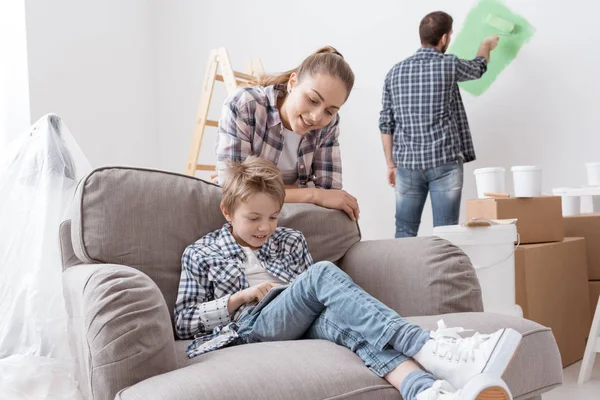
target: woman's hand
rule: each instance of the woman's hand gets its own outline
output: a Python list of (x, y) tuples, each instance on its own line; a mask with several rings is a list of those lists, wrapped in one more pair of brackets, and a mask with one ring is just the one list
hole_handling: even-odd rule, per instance
[(327, 189), (316, 189), (315, 204), (328, 208), (341, 210), (347, 213), (351, 220), (358, 220), (360, 211), (357, 200), (355, 197), (343, 190)]
[(213, 172), (211, 172), (210, 177), (211, 182), (217, 184), (218, 184), (218, 172), (216, 170)]

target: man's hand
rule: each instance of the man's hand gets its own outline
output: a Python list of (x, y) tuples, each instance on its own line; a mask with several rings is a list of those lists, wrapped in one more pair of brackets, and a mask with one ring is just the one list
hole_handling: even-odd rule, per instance
[(480, 56), (485, 58), (486, 62), (489, 62), (490, 58), (490, 52), (495, 49), (498, 43), (499, 39), (500, 38), (496, 35), (492, 35), (492, 36), (485, 38), (482, 42), (478, 51), (476, 55), (477, 57)]
[(487, 45), (488, 46), (490, 51), (495, 49), (497, 47), (499, 40), (499, 36), (497, 35), (493, 35), (489, 37), (488, 36), (485, 40), (484, 38), (483, 44)]
[(356, 221), (359, 217), (360, 210), (356, 198), (343, 190), (327, 189), (317, 189), (315, 201), (315, 204), (328, 208), (341, 210), (347, 213), (351, 220)]
[(397, 167), (395, 166), (388, 166), (387, 169), (387, 180), (389, 185), (394, 188), (395, 186), (396, 177)]

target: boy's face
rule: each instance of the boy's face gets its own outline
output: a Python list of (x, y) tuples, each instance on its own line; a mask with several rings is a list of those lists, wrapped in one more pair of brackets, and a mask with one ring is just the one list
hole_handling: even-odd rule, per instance
[(221, 204), (221, 209), (226, 219), (232, 223), (232, 233), (237, 242), (242, 246), (254, 249), (261, 247), (274, 232), (276, 228), (280, 210), (280, 206), (278, 202), (270, 196), (264, 193), (257, 193), (250, 196), (246, 202), (240, 202), (233, 213), (229, 213)]

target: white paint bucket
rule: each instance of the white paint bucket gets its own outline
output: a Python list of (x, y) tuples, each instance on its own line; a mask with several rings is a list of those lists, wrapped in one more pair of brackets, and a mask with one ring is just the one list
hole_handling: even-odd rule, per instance
[(542, 192), (542, 171), (540, 167), (534, 166), (513, 166), (511, 170), (513, 174), (514, 192), (514, 197), (523, 197), (527, 198), (541, 196)]
[(491, 167), (487, 168), (482, 168), (474, 170), (475, 179), (476, 179), (477, 192), (478, 198), (482, 199), (490, 197), (483, 194), (486, 193), (505, 193), (505, 168), (499, 167)]
[(563, 216), (567, 216), (578, 215), (581, 213), (581, 196), (582, 192), (580, 189), (572, 188), (556, 188), (552, 190), (553, 194), (561, 197), (562, 208), (562, 212)]
[(588, 186), (600, 186), (600, 162), (588, 162), (587, 164), (586, 162), (587, 182)]
[(594, 213), (600, 213), (600, 187), (585, 187), (587, 188), (580, 189), (582, 198), (581, 203), (581, 214)]
[(447, 240), (462, 250), (470, 259), (475, 269), (482, 291), (483, 304), (485, 312), (494, 312), (521, 317), (523, 312), (516, 302), (515, 279), (515, 247), (514, 243), (518, 238), (516, 224), (503, 224), (486, 227), (466, 227), (459, 225), (434, 227), (433, 235)]

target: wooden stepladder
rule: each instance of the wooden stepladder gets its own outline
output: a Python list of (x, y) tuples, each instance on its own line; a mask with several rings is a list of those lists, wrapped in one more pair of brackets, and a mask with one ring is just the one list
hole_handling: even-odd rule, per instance
[(232, 68), (229, 56), (225, 46), (220, 48), (211, 50), (209, 54), (196, 121), (191, 144), (186, 165), (185, 173), (192, 176), (199, 170), (204, 171), (215, 171), (216, 166), (207, 164), (198, 164), (198, 159), (206, 126), (214, 127), (218, 127), (218, 121), (210, 120), (207, 119), (215, 81), (220, 81), (225, 83), (227, 94), (230, 95), (241, 85), (246, 85), (251, 82), (256, 80), (258, 76), (264, 74), (264, 70), (260, 59), (254, 59), (246, 63), (245, 73), (234, 71)]
[(595, 311), (591, 328), (586, 346), (582, 363), (578, 379), (578, 384), (582, 384), (590, 380), (597, 353), (600, 353), (600, 298), (599, 298)]

